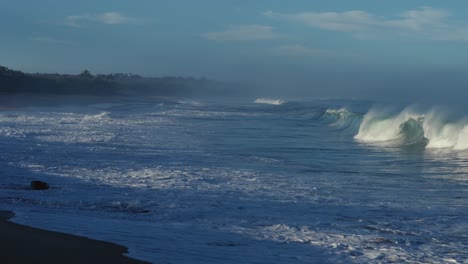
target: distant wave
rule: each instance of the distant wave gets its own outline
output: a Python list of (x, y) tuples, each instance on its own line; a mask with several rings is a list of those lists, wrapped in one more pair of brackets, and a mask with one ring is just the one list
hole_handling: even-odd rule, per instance
[(439, 149), (444, 148), (456, 150), (464, 150), (468, 149), (468, 122), (463, 120), (457, 121), (447, 121), (440, 115), (434, 112), (422, 114), (408, 110), (404, 110), (397, 114), (391, 115), (387, 115), (371, 109), (364, 117), (360, 125), (358, 133), (355, 135), (355, 139), (361, 142), (368, 143), (388, 143), (409, 146), (418, 145), (426, 148)]
[(261, 98), (259, 98), (255, 100), (254, 103), (261, 104), (280, 105), (286, 103), (286, 101), (278, 99)]
[(203, 106), (203, 104), (199, 102), (195, 101), (180, 100), (178, 101), (177, 102), (177, 103), (185, 105), (198, 106)]

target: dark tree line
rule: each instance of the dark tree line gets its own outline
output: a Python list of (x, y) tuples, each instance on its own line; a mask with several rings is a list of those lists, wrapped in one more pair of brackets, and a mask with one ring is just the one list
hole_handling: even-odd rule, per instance
[(222, 84), (204, 79), (176, 77), (154, 77), (148, 78), (133, 74), (126, 74), (122, 73), (93, 75), (87, 69), (76, 75), (52, 74), (31, 74), (13, 70), (0, 66), (0, 94), (23, 94), (46, 95), (90, 95), (107, 96), (120, 95), (129, 96), (148, 95), (171, 96), (186, 96), (223, 93)]

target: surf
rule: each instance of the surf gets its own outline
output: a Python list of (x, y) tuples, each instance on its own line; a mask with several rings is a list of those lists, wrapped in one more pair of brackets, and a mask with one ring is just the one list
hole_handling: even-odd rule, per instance
[(259, 104), (277, 105), (282, 105), (287, 102), (286, 101), (279, 99), (261, 98), (259, 98), (255, 100), (254, 103)]
[(423, 113), (407, 109), (395, 114), (390, 114), (373, 109), (366, 113), (359, 127), (358, 133), (354, 137), (355, 140), (362, 143), (401, 146), (412, 146), (417, 145), (422, 146), (426, 149), (440, 149), (463, 150), (468, 150), (468, 124), (467, 120), (451, 120), (441, 113), (434, 110)]

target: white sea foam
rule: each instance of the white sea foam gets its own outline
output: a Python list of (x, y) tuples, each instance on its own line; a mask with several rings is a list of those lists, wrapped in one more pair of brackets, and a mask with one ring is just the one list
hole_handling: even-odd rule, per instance
[(82, 122), (101, 122), (105, 120), (107, 120), (111, 117), (109, 117), (110, 113), (108, 112), (101, 112), (101, 113), (94, 115), (85, 115), (82, 120)]
[[(463, 189), (450, 184), (456, 177), (457, 184), (466, 184), (466, 172), (461, 153), (447, 163), (419, 162), (398, 163), (390, 156), (383, 156), (374, 166), (372, 153), (355, 147), (350, 136), (337, 138), (337, 129), (352, 127), (353, 137), (361, 125), (361, 135), (368, 135), (368, 143), (387, 130), (394, 130), (386, 139), (420, 137), (420, 131), (436, 145), (464, 149), (468, 144), (468, 122), (449, 122), (436, 114), (411, 111), (390, 115), (373, 110), (366, 116), (341, 108), (325, 110), (322, 103), (315, 108), (308, 107), (292, 113), (319, 113), (308, 119), (314, 126), (296, 126), (292, 134), (278, 133), (271, 136), (290, 136), (294, 141), (266, 135), (258, 128), (270, 124), (270, 120), (288, 119), (281, 106), (268, 113), (268, 118), (248, 118), (267, 116), (260, 111), (213, 107), (172, 106), (125, 112), (115, 108), (111, 113), (85, 109), (75, 113), (31, 112), (0, 116), (0, 135), (4, 152), (1, 156), (3, 181), (0, 185), (0, 204), (6, 209), (15, 210), (19, 215), (13, 221), (117, 243), (128, 247), (131, 255), (153, 262), (178, 263), (327, 263), (392, 263), (463, 262), (465, 246), (460, 243), (466, 223), (463, 213)], [(28, 182), (37, 178), (51, 183), (52, 189), (46, 193), (26, 191)], [(291, 146), (307, 147), (310, 142), (319, 149), (308, 148), (305, 156), (299, 151), (289, 151)], [(385, 163), (397, 167), (394, 177), (380, 177), (387, 169)], [(432, 182), (430, 177), (440, 177), (446, 183), (439, 186), (440, 180)], [(291, 118), (287, 126), (298, 123), (298, 119)], [(258, 136), (262, 145), (251, 145)], [(242, 120), (242, 130), (235, 130), (238, 126), (237, 120)], [(335, 149), (333, 143), (341, 149), (322, 151), (323, 147)], [(233, 144), (243, 147), (238, 153)], [(319, 252), (326, 254), (322, 262)], [(225, 136), (235, 136), (224, 142)], [(316, 128), (321, 134), (313, 134)]]
[(278, 99), (264, 98), (259, 98), (255, 100), (254, 103), (261, 104), (277, 105), (281, 105), (285, 103), (286, 101)]
[(193, 106), (203, 106), (205, 105), (201, 103), (196, 101), (180, 100), (176, 102), (179, 102), (177, 103)]
[(454, 150), (464, 150), (468, 149), (468, 124), (467, 120), (449, 121), (444, 116), (433, 111), (426, 113), (419, 113), (406, 109), (397, 114), (390, 115), (374, 110), (369, 111), (365, 116), (360, 126), (359, 131), (355, 136), (356, 140), (369, 143), (384, 142), (388, 142), (413, 143), (418, 140), (425, 140), (427, 144), (426, 148), (437, 149), (450, 148)]
[(352, 118), (353, 113), (352, 113), (345, 108), (336, 109), (332, 108), (326, 110), (324, 116), (323, 114), (323, 118), (331, 118), (334, 123), (331, 125), (339, 125), (347, 121), (351, 118)]
[[(270, 240), (282, 243), (293, 243), (308, 244), (320, 247), (336, 254), (349, 255), (354, 256), (353, 259), (358, 263), (383, 263), (388, 261), (393, 262), (405, 263), (414, 261), (415, 256), (411, 256), (405, 249), (404, 245), (400, 245), (396, 240), (386, 239), (379, 236), (377, 231), (375, 235), (341, 234), (333, 230), (314, 230), (306, 226), (291, 226), (283, 224), (278, 224), (257, 228), (234, 227), (230, 228), (233, 232), (261, 240)], [(389, 230), (386, 232), (402, 232), (398, 230)]]
[(412, 112), (408, 110), (405, 110), (394, 116), (385, 116), (385, 114), (372, 110), (365, 115), (355, 139), (365, 142), (382, 142), (396, 140), (401, 137), (401, 125), (411, 119), (415, 120), (419, 120), (423, 116)]
[(331, 108), (326, 110), (326, 114), (331, 114), (340, 116), (340, 117), (349, 113), (349, 111), (345, 108), (341, 108), (337, 109)]

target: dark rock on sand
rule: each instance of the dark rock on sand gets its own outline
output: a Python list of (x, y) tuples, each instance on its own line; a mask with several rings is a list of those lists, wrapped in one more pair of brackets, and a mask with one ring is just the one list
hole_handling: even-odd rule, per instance
[(50, 187), (48, 183), (41, 181), (31, 181), (30, 186), (31, 189), (34, 190), (48, 190)]

